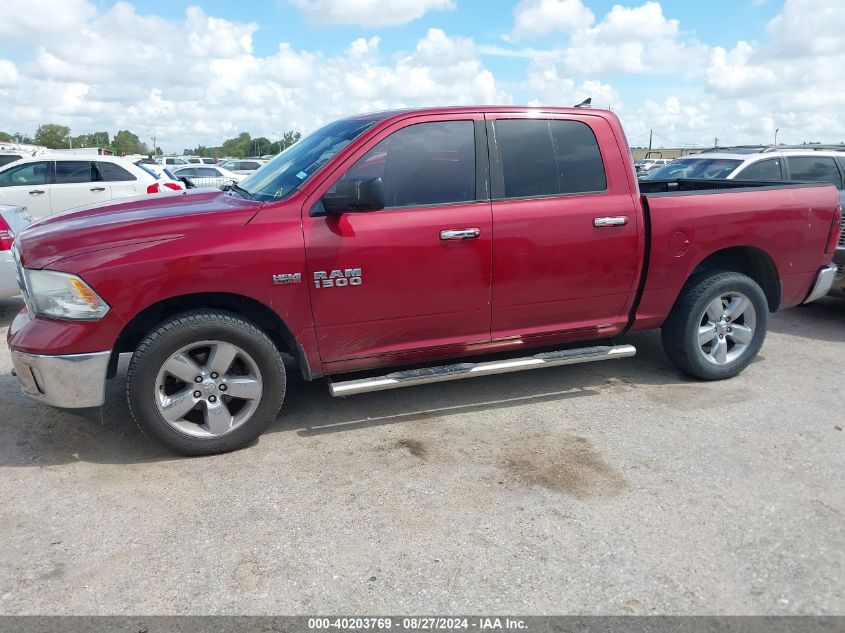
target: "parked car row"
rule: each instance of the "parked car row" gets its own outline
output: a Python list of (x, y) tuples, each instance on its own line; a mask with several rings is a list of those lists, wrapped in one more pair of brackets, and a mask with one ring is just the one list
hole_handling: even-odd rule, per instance
[[(832, 149), (761, 148), (739, 148), (739, 151), (709, 152), (679, 158), (640, 177), (642, 182), (679, 179), (694, 179), (735, 180), (778, 183), (785, 182), (830, 183), (838, 189), (841, 204), (845, 207), (845, 151)], [(832, 292), (845, 296), (845, 221), (834, 256), (834, 262), (837, 266)]]

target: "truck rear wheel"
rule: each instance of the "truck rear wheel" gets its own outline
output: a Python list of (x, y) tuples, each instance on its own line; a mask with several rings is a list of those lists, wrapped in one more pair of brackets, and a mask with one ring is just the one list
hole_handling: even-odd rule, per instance
[(134, 420), (144, 433), (162, 443), (174, 452), (185, 455), (207, 455), (231, 451), (243, 447), (256, 439), (277, 416), (284, 398), (286, 379), (284, 365), (276, 347), (266, 334), (249, 322), (231, 313), (209, 310), (185, 313), (168, 319), (148, 334), (133, 354), (127, 377), (127, 397)]
[(664, 325), (661, 332), (664, 349), (671, 361), (683, 371), (704, 380), (720, 380), (736, 376), (752, 362), (762, 346), (766, 333), (768, 313), (768, 303), (760, 286), (748, 276), (734, 272), (708, 272), (691, 278), (685, 286)]

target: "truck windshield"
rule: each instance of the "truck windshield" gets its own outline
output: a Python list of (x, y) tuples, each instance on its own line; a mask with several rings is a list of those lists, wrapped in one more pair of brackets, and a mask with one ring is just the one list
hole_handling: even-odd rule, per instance
[(376, 120), (342, 120), (331, 123), (292, 145), (239, 183), (239, 190), (247, 192), (252, 200), (269, 201), (285, 198), (358, 136), (375, 124)]
[(648, 173), (647, 180), (663, 180), (683, 178), (690, 179), (725, 179), (741, 164), (742, 160), (726, 159), (687, 158), (674, 160), (670, 163)]

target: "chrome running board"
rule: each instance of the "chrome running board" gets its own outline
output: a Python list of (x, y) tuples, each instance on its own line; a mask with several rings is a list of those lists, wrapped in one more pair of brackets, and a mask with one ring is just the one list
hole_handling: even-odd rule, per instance
[(631, 344), (617, 346), (598, 346), (563, 350), (540, 353), (533, 356), (477, 363), (461, 363), (395, 372), (386, 375), (334, 383), (329, 379), (329, 389), (332, 396), (338, 397), (431, 383), (556, 366), (600, 361), (635, 356), (636, 350)]

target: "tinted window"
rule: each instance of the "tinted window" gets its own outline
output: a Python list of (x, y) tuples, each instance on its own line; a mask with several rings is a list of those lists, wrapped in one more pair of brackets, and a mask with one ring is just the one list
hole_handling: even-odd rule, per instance
[(842, 189), (842, 181), (841, 176), (832, 157), (816, 156), (791, 156), (786, 158), (790, 173), (790, 180), (820, 182), (835, 184), (838, 188)]
[(55, 164), (55, 180), (56, 184), (84, 183), (93, 181), (95, 179), (92, 169), (92, 165), (90, 161), (57, 161)]
[(694, 179), (725, 179), (741, 164), (742, 160), (732, 159), (688, 158), (679, 158), (664, 166), (649, 172), (646, 179), (651, 180), (689, 178)]
[(219, 177), (220, 173), (216, 169), (207, 167), (200, 167), (196, 168), (195, 172), (198, 177)]
[(214, 164), (214, 159), (212, 158), (203, 158), (201, 162), (204, 164)]
[(780, 180), (782, 177), (781, 172), (780, 159), (766, 159), (752, 164), (741, 170), (735, 179), (742, 180)]
[(592, 130), (584, 123), (573, 121), (526, 119), (496, 120), (494, 126), (501, 159), (504, 178), (504, 197), (543, 196), (604, 191), (606, 187), (606, 177), (597, 142)]
[(247, 161), (240, 163), (239, 169), (244, 170), (257, 170), (260, 165), (256, 162)]
[(197, 164), (201, 163), (201, 160), (198, 158), (191, 158), (187, 159), (187, 162), (193, 164)]
[(2, 166), (21, 159), (23, 157), (19, 155), (9, 154), (0, 155), (0, 166)]
[(444, 121), (417, 124), (402, 128), (379, 143), (352, 166), (341, 180), (382, 178), (386, 207), (397, 207), (453, 203), (475, 200), (475, 154), (474, 125), (472, 121)]
[(44, 185), (47, 181), (48, 165), (48, 161), (40, 161), (42, 162), (28, 163), (23, 165), (12, 167), (0, 173), (0, 186)]
[[(108, 162), (99, 162), (95, 163), (100, 175), (100, 179), (104, 181), (133, 181), (137, 178), (122, 167), (116, 164)], [(154, 173), (140, 165), (140, 168), (157, 178)]]

